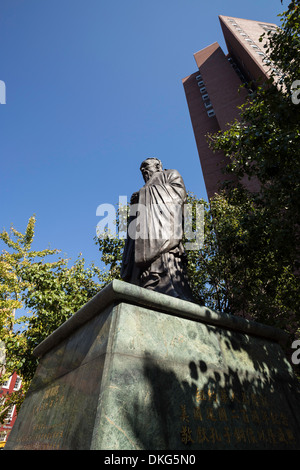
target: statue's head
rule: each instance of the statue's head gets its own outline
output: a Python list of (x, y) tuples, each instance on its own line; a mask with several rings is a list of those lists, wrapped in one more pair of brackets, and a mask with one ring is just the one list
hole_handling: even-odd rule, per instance
[(144, 181), (147, 182), (149, 179), (155, 172), (162, 171), (162, 162), (158, 159), (154, 157), (151, 157), (146, 159), (141, 163), (140, 169), (142, 173)]

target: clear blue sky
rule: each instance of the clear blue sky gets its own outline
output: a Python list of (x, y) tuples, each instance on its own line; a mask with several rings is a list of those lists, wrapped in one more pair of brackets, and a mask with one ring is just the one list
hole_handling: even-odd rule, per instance
[(100, 256), (93, 239), (99, 218), (96, 214), (97, 205), (104, 203), (117, 203), (119, 195), (130, 195), (144, 185), (138, 168), (142, 160), (149, 156), (156, 156), (162, 160), (165, 168), (175, 168), (182, 174), (187, 188), (200, 197), (207, 198), (181, 79), (197, 70), (192, 54), (216, 41), (226, 50), (218, 18), (220, 14), (280, 24), (277, 14), (286, 9), (288, 2), (261, 0), (246, 1), (146, 0), (0, 0), (0, 79), (6, 83), (6, 105), (0, 105), (0, 153), (1, 161), (0, 184), (0, 230), (9, 229), (11, 222), (18, 230), (23, 231), (30, 216), (36, 214), (37, 219), (34, 249), (57, 248), (74, 260), (81, 251), (88, 264), (93, 261), (100, 266)]

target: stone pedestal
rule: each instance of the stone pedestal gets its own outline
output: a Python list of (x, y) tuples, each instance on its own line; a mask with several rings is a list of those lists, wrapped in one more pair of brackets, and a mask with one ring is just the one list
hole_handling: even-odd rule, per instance
[(279, 330), (232, 316), (218, 313), (206, 308), (119, 281), (113, 281), (72, 317), (36, 348), (35, 353), (40, 359), (35, 376), (6, 445), (6, 449), (172, 450), (239, 449), (300, 449), (299, 390), (290, 367), (279, 344), (286, 339), (284, 333)]

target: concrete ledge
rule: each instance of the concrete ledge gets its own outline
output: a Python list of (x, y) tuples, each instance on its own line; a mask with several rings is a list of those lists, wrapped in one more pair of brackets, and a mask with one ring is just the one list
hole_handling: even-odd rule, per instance
[(96, 295), (67, 321), (36, 347), (33, 352), (36, 357), (41, 357), (51, 349), (96, 315), (110, 305), (122, 302), (149, 308), (168, 314), (177, 316), (247, 334), (265, 338), (283, 345), (287, 343), (288, 335), (282, 330), (252, 321), (240, 317), (218, 312), (197, 304), (174, 298), (170, 296), (152, 291), (118, 280), (114, 280)]

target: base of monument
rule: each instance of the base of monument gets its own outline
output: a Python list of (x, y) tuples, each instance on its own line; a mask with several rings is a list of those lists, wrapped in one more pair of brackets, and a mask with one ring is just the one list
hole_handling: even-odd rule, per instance
[(299, 388), (280, 345), (286, 335), (279, 330), (240, 318), (218, 313), (201, 306), (154, 292), (120, 281), (113, 281), (64, 324), (37, 347), (34, 353), (41, 359), (34, 378), (4, 449), (129, 450), (169, 450), (252, 449), (300, 449), (300, 421)]

